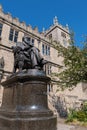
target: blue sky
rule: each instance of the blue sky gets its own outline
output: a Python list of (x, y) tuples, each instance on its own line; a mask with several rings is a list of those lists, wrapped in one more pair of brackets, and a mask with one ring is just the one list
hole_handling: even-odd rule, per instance
[(13, 17), (17, 17), (21, 20), (19, 21), (25, 21), (27, 25), (28, 24), (31, 24), (32, 26), (33, 27), (38, 26), (40, 32), (44, 26), (45, 29), (49, 28), (49, 26), (53, 24), (53, 17), (55, 16), (59, 17), (58, 18), (59, 23), (63, 25), (64, 27), (67, 23), (68, 24), (70, 29), (72, 29), (75, 33), (75, 37), (77, 45), (82, 42), (83, 38), (82, 37), (83, 35), (87, 35), (87, 0), (0, 0), (0, 3), (3, 7), (4, 12), (9, 12), (11, 13)]

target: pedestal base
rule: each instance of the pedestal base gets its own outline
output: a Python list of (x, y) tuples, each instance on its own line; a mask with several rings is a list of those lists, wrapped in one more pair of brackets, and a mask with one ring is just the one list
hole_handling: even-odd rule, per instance
[(56, 124), (57, 126), (57, 120), (56, 116), (54, 116), (52, 111), (48, 108), (47, 95), (47, 84), (50, 80), (50, 78), (46, 77), (43, 71), (35, 70), (29, 70), (27, 73), (23, 72), (25, 73), (18, 74), (11, 77), (6, 81), (1, 84), (6, 88), (4, 88), (4, 92), (2, 106), (0, 109), (0, 130), (39, 130), (57, 130)]
[(18, 117), (18, 118), (13, 119), (0, 117), (1, 118), (0, 121), (0, 130), (57, 130), (56, 125), (56, 117), (54, 116), (50, 117), (46, 117), (34, 118), (26, 118), (28, 119), (24, 118), (22, 119)]

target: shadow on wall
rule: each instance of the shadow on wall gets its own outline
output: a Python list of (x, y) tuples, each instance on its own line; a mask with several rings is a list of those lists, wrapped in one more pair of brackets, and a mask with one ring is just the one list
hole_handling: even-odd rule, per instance
[(53, 105), (54, 108), (55, 106), (56, 111), (57, 109), (58, 115), (62, 118), (66, 118), (68, 115), (66, 104), (64, 101), (62, 101), (60, 97), (53, 95), (54, 96), (50, 95), (51, 100), (50, 98), (51, 102), (52, 100), (51, 104)]
[(55, 103), (55, 107), (57, 111), (58, 112), (60, 117), (66, 118), (68, 114), (67, 112), (67, 108), (65, 102), (60, 100), (62, 99), (59, 97), (57, 97), (57, 102)]

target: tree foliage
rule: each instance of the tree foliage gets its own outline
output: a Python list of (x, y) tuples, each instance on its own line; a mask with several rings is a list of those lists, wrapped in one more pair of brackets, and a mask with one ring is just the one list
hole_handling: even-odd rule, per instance
[(56, 75), (59, 79), (57, 83), (59, 83), (57, 84), (62, 86), (60, 87), (71, 87), (75, 86), (80, 82), (87, 82), (87, 39), (85, 40), (82, 48), (81, 49), (78, 47), (76, 45), (74, 41), (73, 35), (72, 33), (70, 43), (68, 47), (65, 47), (61, 45), (58, 43), (54, 44), (54, 46), (58, 51), (58, 55), (63, 57), (64, 58), (63, 63), (63, 67), (60, 72), (61, 73), (55, 73), (55, 77)]

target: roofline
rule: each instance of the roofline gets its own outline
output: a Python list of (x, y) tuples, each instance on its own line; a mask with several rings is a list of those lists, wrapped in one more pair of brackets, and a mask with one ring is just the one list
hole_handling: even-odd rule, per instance
[(55, 26), (54, 26), (49, 30), (48, 31), (45, 35), (46, 36), (47, 35), (57, 27), (58, 28), (62, 30), (68, 34), (70, 35), (70, 33), (61, 27), (57, 25)]

